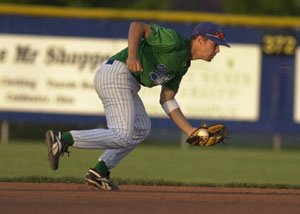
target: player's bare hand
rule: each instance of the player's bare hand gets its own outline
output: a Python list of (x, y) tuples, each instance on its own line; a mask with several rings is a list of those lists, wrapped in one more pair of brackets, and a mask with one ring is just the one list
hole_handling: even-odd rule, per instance
[(140, 62), (137, 58), (134, 58), (128, 57), (126, 63), (127, 66), (130, 71), (135, 72), (139, 72), (143, 71), (143, 69)]

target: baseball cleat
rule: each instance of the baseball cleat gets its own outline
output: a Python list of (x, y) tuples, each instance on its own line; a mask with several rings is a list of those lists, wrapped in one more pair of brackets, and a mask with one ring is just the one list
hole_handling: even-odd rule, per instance
[(104, 176), (104, 174), (99, 174), (99, 173), (94, 170), (96, 169), (90, 169), (87, 173), (85, 177), (85, 183), (89, 185), (91, 185), (99, 189), (104, 190), (119, 190), (118, 186), (117, 186), (110, 182), (109, 178), (109, 174), (111, 173), (107, 172)]
[(62, 157), (65, 152), (69, 154), (70, 153), (68, 150), (68, 144), (64, 143), (61, 136), (62, 134), (62, 132), (54, 130), (48, 130), (46, 133), (46, 139), (45, 141), (48, 147), (48, 158), (49, 164), (51, 169), (56, 170), (58, 169), (60, 155)]

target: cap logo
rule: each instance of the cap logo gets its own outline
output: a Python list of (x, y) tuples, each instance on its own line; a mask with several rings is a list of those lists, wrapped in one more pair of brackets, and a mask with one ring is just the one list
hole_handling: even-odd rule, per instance
[(220, 32), (217, 32), (216, 35), (217, 37), (223, 40), (225, 39), (225, 37), (224, 33)]
[(216, 35), (208, 34), (205, 35), (213, 37), (223, 40), (225, 40), (225, 34), (221, 32), (217, 32)]

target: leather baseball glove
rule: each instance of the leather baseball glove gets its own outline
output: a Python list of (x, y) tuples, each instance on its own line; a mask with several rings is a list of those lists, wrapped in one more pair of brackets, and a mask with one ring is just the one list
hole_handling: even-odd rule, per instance
[(224, 139), (228, 138), (228, 131), (227, 127), (223, 124), (219, 124), (208, 126), (206, 125), (208, 124), (203, 123), (200, 127), (191, 134), (185, 142), (195, 146), (212, 146), (222, 142), (224, 143)]

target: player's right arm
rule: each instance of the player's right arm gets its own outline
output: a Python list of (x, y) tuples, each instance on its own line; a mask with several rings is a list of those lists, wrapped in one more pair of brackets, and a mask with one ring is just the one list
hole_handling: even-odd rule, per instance
[(146, 39), (150, 33), (151, 31), (151, 25), (149, 24), (144, 23), (140, 22), (132, 22), (129, 29), (128, 40), (128, 57), (126, 63), (127, 66), (130, 71), (135, 72), (139, 71), (143, 71), (143, 69), (138, 59), (138, 50), (139, 44), (142, 38)]
[[(175, 108), (175, 109), (168, 113), (168, 115), (177, 126), (188, 136), (189, 136), (198, 128), (193, 127), (184, 116), (180, 108)], [(174, 100), (175, 98), (176, 93), (173, 91), (163, 86), (162, 87), (160, 97), (160, 104), (162, 105), (166, 103), (168, 101)]]

